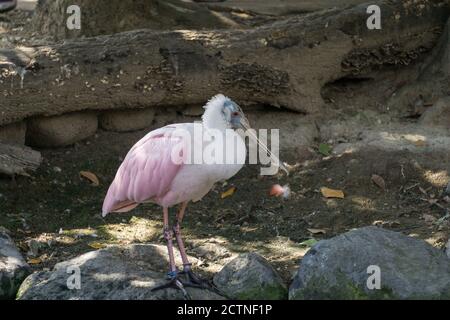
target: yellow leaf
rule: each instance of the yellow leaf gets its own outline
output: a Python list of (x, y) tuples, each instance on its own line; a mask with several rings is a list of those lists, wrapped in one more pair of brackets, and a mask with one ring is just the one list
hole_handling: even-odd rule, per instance
[(101, 249), (106, 247), (106, 245), (102, 243), (98, 242), (92, 242), (87, 245), (90, 246), (92, 248), (97, 249)]
[(327, 231), (323, 229), (319, 229), (309, 228), (307, 229), (310, 233), (315, 234), (325, 234), (326, 232)]
[(81, 171), (79, 175), (87, 179), (95, 186), (99, 186), (99, 180), (95, 174), (91, 172), (87, 171)]
[(39, 258), (32, 258), (34, 259), (30, 259), (28, 260), (28, 264), (29, 264), (33, 265), (42, 263), (42, 260)]
[(322, 195), (327, 198), (339, 198), (343, 199), (345, 197), (343, 192), (342, 190), (338, 190), (332, 189), (326, 187), (322, 187), (321, 190)]
[(418, 147), (423, 147), (427, 145), (427, 143), (423, 140), (417, 140), (413, 142), (415, 146), (416, 145)]
[(221, 198), (223, 199), (231, 196), (235, 193), (236, 189), (236, 187), (232, 187), (230, 188), (226, 191), (221, 194)]

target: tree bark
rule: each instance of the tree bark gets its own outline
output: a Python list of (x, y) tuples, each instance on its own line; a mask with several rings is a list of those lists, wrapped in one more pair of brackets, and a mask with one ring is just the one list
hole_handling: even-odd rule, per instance
[(39, 166), (42, 160), (41, 154), (37, 151), (35, 151), (30, 148), (24, 146), (4, 144), (0, 144), (0, 174), (11, 176), (19, 175), (28, 176), (30, 171), (35, 171)]
[(419, 74), (416, 81), (406, 85), (394, 96), (387, 102), (390, 108), (400, 105), (408, 106), (410, 115), (417, 116), (421, 114), (427, 109), (427, 105), (432, 105), (441, 97), (450, 96), (450, 18), (448, 20), (443, 33), (438, 43), (432, 53), (428, 56), (426, 60), (419, 70)]
[[(3, 51), (4, 64), (15, 59), (16, 64), (30, 65), (21, 89), (18, 76), (5, 72), (0, 77), (0, 99), (1, 125), (38, 115), (54, 115), (86, 109), (97, 110), (203, 104), (208, 97), (221, 92), (244, 104), (257, 103), (284, 107), (306, 113), (321, 112), (323, 104), (321, 90), (325, 84), (349, 75), (367, 75), (383, 68), (399, 68), (422, 61), (437, 43), (450, 12), (448, 1), (422, 1), (406, 2), (378, 1), (382, 14), (382, 30), (369, 30), (366, 26), (368, 4), (341, 9), (326, 10), (292, 18), (250, 30), (189, 31), (158, 32), (142, 30), (92, 38), (79, 39), (58, 44), (28, 48), (26, 52), (17, 50)], [(0, 72), (2, 63), (2, 55), (0, 51)], [(11, 90), (11, 76), (15, 85)]]
[[(230, 19), (224, 19), (212, 12), (204, 5), (176, 0), (135, 0), (131, 1), (115, 0), (76, 0), (40, 0), (37, 6), (32, 25), (33, 30), (57, 40), (110, 34), (144, 28), (159, 30), (168, 30), (176, 28), (183, 29), (209, 29), (238, 27), (240, 25)], [(69, 30), (66, 26), (66, 21), (70, 15), (66, 12), (68, 7), (76, 4), (81, 9), (81, 29)]]

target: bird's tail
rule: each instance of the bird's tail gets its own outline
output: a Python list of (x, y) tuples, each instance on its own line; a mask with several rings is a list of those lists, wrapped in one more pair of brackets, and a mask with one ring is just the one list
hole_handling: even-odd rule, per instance
[(114, 186), (115, 181), (113, 181), (109, 188), (107, 193), (103, 202), (102, 211), (102, 217), (105, 217), (108, 213), (112, 212), (115, 205), (117, 201), (114, 196), (115, 192), (115, 184)]
[(123, 201), (117, 200), (114, 196), (113, 185), (111, 185), (104, 200), (102, 208), (102, 217), (105, 217), (108, 213), (115, 212), (126, 212), (130, 211), (139, 205), (139, 204), (134, 201), (130, 200), (121, 200)]

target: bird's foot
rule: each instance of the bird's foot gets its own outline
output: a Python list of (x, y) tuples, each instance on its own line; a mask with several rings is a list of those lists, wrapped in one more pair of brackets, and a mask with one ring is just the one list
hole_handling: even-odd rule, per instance
[(173, 272), (169, 272), (168, 275), (168, 280), (165, 284), (155, 287), (151, 289), (152, 292), (156, 291), (170, 288), (174, 289), (179, 290), (183, 293), (185, 300), (191, 300), (191, 297), (184, 287), (188, 287), (179, 279), (179, 273), (175, 271)]
[(190, 286), (191, 287), (199, 288), (209, 290), (220, 295), (224, 296), (224, 295), (210, 280), (206, 279), (203, 278), (195, 274), (190, 267), (190, 265), (186, 265), (188, 266), (184, 266), (184, 270), (180, 272), (181, 275), (185, 275), (186, 281), (182, 282), (186, 287)]
[[(182, 272), (168, 272), (168, 280), (165, 284), (155, 287), (151, 289), (152, 292), (156, 291), (170, 288), (174, 289), (179, 290), (183, 293), (185, 300), (191, 300), (191, 295), (187, 292), (186, 288), (190, 287), (191, 288), (203, 289), (211, 291), (219, 295), (226, 297), (226, 295), (217, 288), (210, 280), (202, 278), (198, 276), (189, 268), (185, 268)], [(181, 275), (186, 276), (182, 278)]]

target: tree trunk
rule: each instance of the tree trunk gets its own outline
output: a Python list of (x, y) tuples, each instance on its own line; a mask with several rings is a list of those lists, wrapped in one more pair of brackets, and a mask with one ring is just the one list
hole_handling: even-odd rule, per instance
[(35, 151), (30, 148), (24, 146), (4, 144), (0, 144), (0, 174), (9, 175), (9, 176), (20, 175), (29, 176), (29, 172), (36, 170), (39, 166), (42, 160), (41, 154), (37, 151)]
[[(38, 31), (43, 35), (50, 36), (54, 39), (63, 39), (104, 35), (144, 28), (166, 30), (177, 28), (182, 29), (205, 29), (238, 27), (237, 23), (229, 19), (223, 19), (209, 10), (206, 6), (177, 0), (135, 0), (131, 1), (115, 0), (76, 0), (41, 0), (38, 4), (32, 25), (33, 31)], [(81, 12), (81, 30), (69, 30), (66, 26), (66, 22), (70, 14), (67, 13), (67, 8), (74, 4), (79, 5)]]
[(437, 46), (434, 49), (432, 54), (428, 56), (419, 73), (417, 81), (404, 86), (396, 95), (389, 100), (388, 104), (390, 108), (400, 105), (405, 105), (410, 107), (409, 114), (417, 116), (421, 114), (427, 108), (426, 104), (434, 104), (441, 96), (450, 96), (450, 19), (448, 19), (446, 26)]
[[(321, 112), (323, 103), (320, 91), (325, 84), (349, 75), (368, 75), (384, 68), (397, 68), (423, 61), (426, 55), (437, 43), (450, 12), (448, 1), (423, 1), (406, 4), (402, 1), (380, 1), (382, 16), (382, 30), (368, 30), (366, 24), (368, 4), (341, 9), (326, 10), (285, 20), (251, 30), (189, 31), (158, 32), (143, 30), (93, 38), (79, 39), (59, 44), (29, 48), (26, 52), (17, 50), (3, 51), (3, 63), (15, 60), (16, 64), (31, 65), (30, 70), (25, 76), (22, 89), (13, 71), (0, 76), (1, 110), (0, 126), (36, 115), (54, 115), (85, 109), (102, 110), (118, 108), (130, 108), (203, 104), (208, 97), (220, 92), (228, 95), (241, 103), (257, 103), (284, 107), (306, 113)], [(15, 77), (13, 90), (11, 88), (11, 77)], [(2, 55), (0, 51), (0, 72), (2, 63)]]

